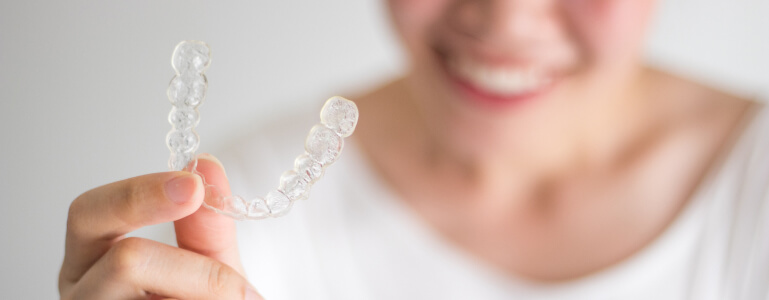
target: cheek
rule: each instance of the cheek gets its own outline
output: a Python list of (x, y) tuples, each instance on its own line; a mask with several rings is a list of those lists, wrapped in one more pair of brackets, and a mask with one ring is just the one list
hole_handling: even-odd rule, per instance
[(388, 0), (387, 2), (393, 25), (403, 41), (412, 53), (416, 51), (427, 38), (429, 27), (439, 19), (443, 9), (449, 0)]
[(633, 59), (637, 57), (642, 47), (646, 27), (654, 7), (654, 1), (650, 0), (563, 0), (562, 3), (565, 19), (569, 20), (573, 33), (585, 50), (587, 57), (596, 62), (620, 59)]
[(444, 5), (447, 0), (389, 0), (387, 1), (389, 9), (394, 21), (399, 28), (406, 28), (403, 26), (416, 25), (421, 22), (419, 21), (429, 20), (431, 16), (436, 14), (440, 11), (438, 8)]

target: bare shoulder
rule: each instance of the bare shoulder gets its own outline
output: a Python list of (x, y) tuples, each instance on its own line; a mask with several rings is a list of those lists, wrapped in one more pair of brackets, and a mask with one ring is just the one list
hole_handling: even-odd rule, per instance
[(647, 69), (646, 75), (648, 84), (652, 87), (653, 98), (660, 103), (660, 107), (669, 118), (680, 125), (708, 128), (718, 127), (735, 129), (740, 124), (749, 119), (753, 111), (760, 106), (759, 102), (723, 91), (683, 77), (678, 75), (655, 69)]

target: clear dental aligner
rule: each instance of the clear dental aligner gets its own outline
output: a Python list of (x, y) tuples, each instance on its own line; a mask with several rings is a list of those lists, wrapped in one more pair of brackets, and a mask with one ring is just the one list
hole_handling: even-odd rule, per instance
[(358, 110), (354, 103), (342, 97), (335, 96), (327, 100), (320, 113), (321, 122), (311, 128), (305, 142), (305, 152), (295, 159), (294, 168), (285, 172), (281, 175), (278, 188), (269, 192), (265, 196), (247, 200), (237, 195), (225, 196), (216, 186), (205, 183), (205, 177), (196, 170), (197, 160), (195, 153), (199, 145), (199, 137), (194, 129), (199, 122), (199, 113), (197, 108), (204, 100), (207, 87), (207, 80), (204, 74), (210, 63), (210, 49), (206, 43), (198, 41), (183, 41), (176, 46), (172, 58), (172, 65), (176, 72), (168, 88), (168, 96), (173, 106), (168, 118), (173, 128), (167, 135), (166, 142), (171, 154), (168, 165), (171, 170), (188, 170), (201, 176), (204, 181), (206, 195), (205, 206), (219, 213), (238, 219), (258, 219), (281, 216), (288, 212), (295, 201), (307, 198), (312, 185), (323, 176), (325, 168), (337, 160), (342, 150), (345, 137), (349, 137), (355, 129), (358, 118)]

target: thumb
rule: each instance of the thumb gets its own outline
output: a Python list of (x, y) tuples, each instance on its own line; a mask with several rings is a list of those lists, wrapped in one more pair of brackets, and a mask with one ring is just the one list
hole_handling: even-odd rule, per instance
[[(234, 220), (226, 216), (218, 214), (202, 206), (195, 213), (174, 222), (178, 246), (182, 248), (216, 259), (239, 271), (241, 274), (245, 275), (241, 264), (237, 243), (236, 228)], [(209, 154), (201, 154), (198, 158), (197, 169), (204, 177), (207, 184), (217, 186), (224, 196), (229, 196), (231, 193), (228, 180), (223, 167), (218, 159)]]

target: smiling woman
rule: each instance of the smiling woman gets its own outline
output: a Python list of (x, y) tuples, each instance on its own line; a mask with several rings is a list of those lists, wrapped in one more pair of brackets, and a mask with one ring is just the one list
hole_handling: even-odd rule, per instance
[[(365, 299), (759, 299), (767, 294), (768, 233), (763, 225), (769, 213), (755, 208), (765, 206), (768, 168), (769, 116), (760, 105), (646, 66), (641, 57), (644, 35), (655, 1), (578, 0), (574, 1), (420, 1), (388, 0), (390, 16), (408, 54), (409, 69), (403, 77), (356, 98), (362, 117), (348, 154), (352, 156), (312, 199), (312, 204), (279, 225), (244, 225), (240, 233), (248, 271), (266, 294), (298, 299), (328, 294), (330, 298)], [(248, 142), (230, 156), (238, 167), (230, 178), (261, 178), (253, 169), (273, 165), (268, 161), (291, 146), (279, 142), (262, 156), (249, 155), (257, 146)], [(297, 133), (288, 128), (278, 133), (262, 133), (251, 140), (272, 140)], [(283, 283), (291, 278), (315, 289), (289, 291)], [(747, 169), (747, 161), (761, 162)], [(289, 230), (288, 236), (271, 233)]]
[[(160, 295), (177, 298), (256, 297), (253, 285), (268, 299), (765, 299), (769, 291), (769, 175), (769, 112), (759, 104), (647, 66), (641, 57), (645, 33), (656, 2), (651, 0), (391, 0), (386, 2), (394, 27), (406, 51), (409, 66), (403, 75), (353, 99), (361, 114), (355, 135), (345, 142), (345, 154), (313, 188), (311, 199), (280, 219), (240, 224), (236, 239), (234, 222), (198, 207), (206, 200), (199, 176), (180, 173), (146, 175), (100, 187), (79, 196), (70, 209), (66, 259), (61, 271), (60, 288), (63, 298), (146, 297)], [(255, 193), (290, 161), (298, 146), (295, 142), (316, 119), (313, 112), (300, 112), (231, 144), (222, 156), (224, 164), (207, 154), (200, 159), (200, 173), (226, 197), (232, 189)], [(179, 249), (140, 239), (120, 239), (122, 234), (145, 225), (174, 220)]]

